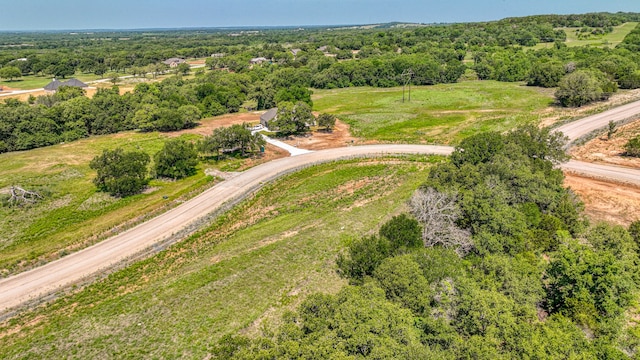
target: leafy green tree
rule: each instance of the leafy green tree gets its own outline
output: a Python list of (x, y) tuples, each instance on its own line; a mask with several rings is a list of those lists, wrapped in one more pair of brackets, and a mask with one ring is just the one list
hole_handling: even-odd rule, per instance
[(391, 254), (391, 246), (389, 240), (383, 237), (373, 236), (365, 237), (353, 241), (348, 247), (347, 255), (341, 253), (337, 260), (337, 266), (341, 275), (349, 279), (350, 283), (361, 284), (367, 276), (371, 276), (380, 263)]
[(22, 77), (22, 73), (18, 67), (12, 66), (7, 66), (0, 68), (0, 78), (8, 79), (12, 82), (14, 78)]
[(155, 171), (157, 176), (178, 179), (184, 178), (192, 175), (196, 173), (196, 167), (198, 163), (198, 153), (194, 144), (182, 139), (174, 139), (166, 141), (162, 149), (154, 155)]
[(334, 127), (336, 122), (336, 118), (335, 115), (330, 114), (326, 113), (322, 113), (318, 116), (317, 120), (318, 126), (325, 128), (325, 131), (330, 132)]
[(303, 133), (308, 131), (309, 126), (315, 124), (315, 118), (311, 111), (309, 105), (303, 102), (297, 102), (295, 105), (289, 102), (278, 104), (278, 112), (276, 120), (272, 121), (273, 126), (277, 131), (279, 133), (285, 136)]
[(562, 78), (559, 83), (555, 96), (560, 104), (567, 107), (578, 107), (601, 99), (603, 94), (603, 90), (598, 80), (590, 71), (578, 70)]
[(267, 143), (259, 133), (252, 134), (248, 128), (248, 124), (237, 124), (227, 127), (214, 129), (212, 135), (206, 137), (199, 143), (199, 149), (202, 153), (221, 155), (219, 154), (240, 152), (243, 157), (256, 152)]
[(120, 80), (119, 74), (115, 72), (109, 72), (111, 73), (107, 73), (106, 75), (110, 82), (114, 85), (116, 85)]
[(595, 251), (575, 241), (572, 241), (565, 245), (553, 256), (545, 277), (547, 284), (547, 299), (546, 308), (552, 313), (560, 313), (568, 316), (580, 323), (591, 327), (596, 326), (598, 320), (609, 318), (615, 318), (621, 315), (632, 299), (632, 292), (635, 286), (630, 275), (611, 251)]
[(543, 62), (537, 62), (532, 65), (527, 80), (527, 85), (532, 86), (539, 86), (547, 88), (556, 87), (561, 79), (565, 74), (564, 66), (560, 62), (550, 61)]
[(178, 65), (176, 69), (177, 73), (184, 75), (188, 75), (191, 69), (190, 65), (188, 63), (184, 62)]
[(290, 88), (283, 88), (279, 90), (276, 94), (275, 99), (276, 103), (287, 102), (295, 103), (299, 101), (303, 102), (307, 104), (311, 107), (313, 106), (313, 101), (312, 103), (311, 96), (312, 92), (306, 88), (301, 86), (294, 86)]
[(379, 231), (379, 235), (388, 239), (390, 242), (391, 247), (394, 251), (401, 248), (414, 248), (423, 246), (422, 239), (422, 230), (418, 221), (410, 217), (406, 214), (401, 214), (396, 216), (395, 216), (381, 227)]
[(459, 167), (466, 163), (474, 165), (486, 162), (492, 159), (492, 157), (503, 149), (505, 141), (501, 134), (494, 132), (485, 132), (465, 138), (455, 149), (451, 156), (451, 160), (453, 164)]
[(121, 147), (114, 150), (104, 150), (102, 154), (93, 158), (90, 164), (91, 169), (96, 170), (97, 174), (93, 181), (99, 190), (107, 192), (114, 196), (124, 197), (138, 193), (147, 185), (149, 180), (147, 176), (148, 172), (147, 166), (150, 161), (149, 155), (143, 152), (137, 151), (125, 152)]
[(197, 126), (198, 122), (202, 117), (202, 113), (198, 107), (194, 105), (184, 105), (178, 108), (178, 113), (181, 114), (183, 126), (183, 128), (191, 128)]
[(418, 264), (414, 259), (412, 255), (406, 255), (391, 257), (384, 260), (374, 271), (373, 276), (378, 282), (390, 301), (396, 302), (409, 309), (415, 314), (420, 316), (425, 315), (430, 309), (431, 295), (430, 286)]

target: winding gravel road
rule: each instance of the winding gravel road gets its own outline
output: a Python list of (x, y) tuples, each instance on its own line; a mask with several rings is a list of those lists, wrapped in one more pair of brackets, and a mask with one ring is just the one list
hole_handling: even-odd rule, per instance
[(222, 207), (226, 203), (247, 195), (255, 191), (263, 184), (298, 169), (320, 163), (343, 159), (385, 154), (430, 154), (449, 155), (453, 148), (441, 146), (400, 145), (370, 145), (318, 151), (272, 161), (250, 169), (209, 189), (187, 202), (127, 231), (107, 239), (97, 244), (37, 268), (0, 280), (0, 313), (38, 299), (66, 288), (98, 274), (159, 243), (211, 213)]
[[(0, 280), (0, 314), (30, 303), (91, 278), (170, 238), (173, 234), (187, 228), (213, 212), (259, 189), (263, 184), (281, 176), (307, 166), (342, 159), (387, 154), (428, 154), (449, 155), (454, 148), (443, 146), (413, 145), (368, 145), (325, 150), (301, 154), (297, 156), (275, 160), (252, 168), (207, 190), (194, 198), (169, 211), (131, 229), (92, 246), (40, 267)], [(638, 101), (561, 126), (557, 130), (565, 133), (572, 141), (608, 124), (610, 120), (618, 122), (640, 114), (640, 101)], [(640, 186), (640, 169), (633, 169), (573, 161), (561, 166), (567, 171), (603, 179), (610, 179)]]

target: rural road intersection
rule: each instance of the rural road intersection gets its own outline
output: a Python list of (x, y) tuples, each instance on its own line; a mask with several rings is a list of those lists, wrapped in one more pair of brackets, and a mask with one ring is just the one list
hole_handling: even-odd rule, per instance
[[(448, 155), (453, 151), (453, 147), (426, 145), (410, 145), (391, 144), (347, 147), (310, 152), (295, 148), (287, 150), (298, 155), (268, 162), (245, 171), (232, 178), (218, 184), (192, 199), (144, 223), (92, 246), (31, 270), (0, 280), (0, 315), (26, 304), (37, 302), (41, 298), (65, 289), (74, 284), (80, 283), (97, 275), (166, 240), (176, 233), (195, 224), (208, 215), (256, 191), (264, 184), (286, 174), (315, 164), (344, 159), (389, 154), (425, 154)], [(610, 120), (618, 122), (640, 114), (640, 101), (626, 105), (561, 126), (557, 130), (565, 133), (572, 141), (595, 130), (606, 126)], [(567, 171), (596, 178), (613, 180), (640, 186), (640, 169), (635, 169), (571, 161), (561, 166)]]

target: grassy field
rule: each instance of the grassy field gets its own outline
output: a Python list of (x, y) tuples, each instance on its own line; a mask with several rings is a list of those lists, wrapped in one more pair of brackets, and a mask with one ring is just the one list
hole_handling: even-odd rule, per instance
[(376, 231), (378, 226), (403, 209), (406, 200), (426, 176), (430, 164), (440, 158), (407, 157), (341, 162), (316, 166), (288, 176), (264, 188), (253, 198), (244, 202), (203, 231), (155, 256), (116, 273), (76, 294), (56, 301), (46, 309), (35, 310), (0, 325), (0, 359), (23, 358), (207, 358), (212, 344), (225, 334), (241, 332), (250, 334), (278, 321), (283, 312), (299, 304), (308, 294), (318, 292), (334, 293), (345, 284), (335, 273), (335, 256), (349, 240)]
[(350, 124), (353, 135), (362, 138), (387, 142), (437, 143), (441, 144), (454, 143), (465, 137), (479, 132), (492, 130), (503, 131), (528, 122), (535, 122), (539, 120), (539, 112), (549, 107), (553, 100), (552, 93), (538, 88), (527, 87), (517, 83), (504, 83), (489, 81), (467, 81), (461, 83), (412, 88), (411, 102), (402, 103), (402, 88), (355, 88), (328, 90), (316, 90), (313, 96), (314, 110), (331, 113)]
[[(567, 34), (567, 38), (565, 44), (570, 47), (584, 46), (607, 47), (613, 48), (620, 44), (629, 33), (638, 26), (639, 23), (635, 22), (630, 22), (614, 27), (614, 30), (610, 33), (602, 35), (593, 35), (587, 39), (579, 39), (575, 31), (581, 28), (561, 28)], [(555, 45), (552, 43), (541, 43), (531, 48), (536, 49), (548, 48)]]
[[(42, 88), (46, 85), (52, 81), (52, 77), (48, 76), (38, 76), (31, 75), (27, 76), (24, 76), (20, 78), (13, 81), (0, 81), (0, 87), (8, 87), (14, 89), (25, 90)], [(102, 78), (97, 75), (91, 74), (77, 74), (72, 76), (84, 82), (98, 80)], [(65, 81), (65, 79), (60, 79), (61, 81)]]
[(172, 182), (153, 179), (150, 185), (152, 191), (124, 199), (119, 199), (97, 192), (92, 182), (95, 173), (88, 166), (90, 160), (104, 149), (122, 147), (128, 150), (141, 149), (150, 154), (157, 152), (162, 146), (166, 137), (157, 133), (129, 133), (93, 137), (75, 142), (21, 152), (0, 154), (0, 192), (6, 193), (11, 184), (40, 192), (47, 198), (38, 204), (24, 208), (0, 206), (0, 274), (7, 274), (38, 262), (51, 259), (98, 240), (98, 236), (142, 214), (150, 214), (168, 205), (179, 196), (209, 183), (211, 179), (201, 171), (196, 175), (182, 181)]

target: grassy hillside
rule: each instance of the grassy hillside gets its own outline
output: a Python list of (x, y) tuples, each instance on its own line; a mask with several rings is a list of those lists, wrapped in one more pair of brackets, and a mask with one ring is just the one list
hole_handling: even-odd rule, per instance
[[(614, 27), (614, 30), (610, 33), (602, 35), (593, 35), (589, 38), (585, 39), (579, 39), (575, 32), (581, 28), (561, 28), (567, 34), (567, 38), (565, 44), (570, 47), (586, 46), (605, 47), (613, 48), (620, 44), (624, 39), (638, 24), (637, 22), (630, 22)], [(554, 43), (540, 43), (533, 47), (535, 49), (540, 49), (554, 46)]]
[(411, 102), (402, 102), (402, 88), (355, 88), (315, 91), (313, 97), (315, 111), (332, 113), (350, 124), (353, 135), (367, 139), (389, 142), (430, 143), (456, 143), (463, 138), (476, 133), (491, 130), (503, 131), (525, 123), (538, 121), (539, 117), (536, 113), (548, 107), (553, 101), (551, 92), (529, 87), (516, 83), (503, 83), (491, 81), (471, 81), (465, 82), (424, 87), (412, 87)]
[(158, 255), (118, 272), (74, 295), (59, 300), (45, 310), (40, 309), (0, 325), (0, 358), (95, 358), (205, 358), (213, 343), (225, 334), (255, 332), (265, 324), (279, 319), (284, 310), (293, 308), (312, 292), (336, 293), (344, 284), (335, 273), (334, 257), (350, 240), (371, 232), (405, 206), (405, 201), (424, 179), (431, 163), (439, 158), (408, 157), (342, 162), (312, 167), (282, 179), (263, 189), (253, 199), (246, 201), (202, 232)]

